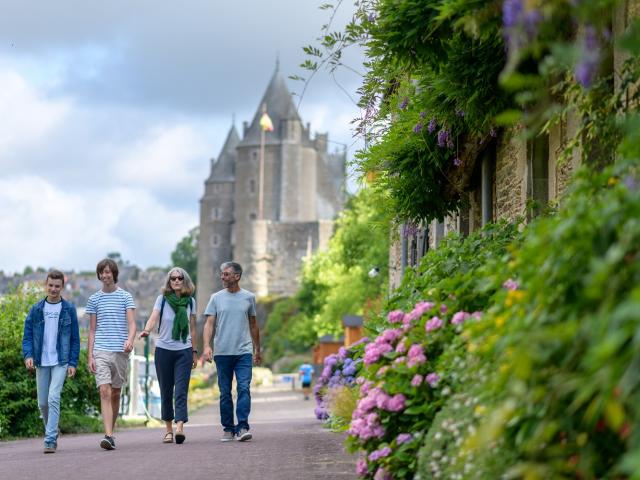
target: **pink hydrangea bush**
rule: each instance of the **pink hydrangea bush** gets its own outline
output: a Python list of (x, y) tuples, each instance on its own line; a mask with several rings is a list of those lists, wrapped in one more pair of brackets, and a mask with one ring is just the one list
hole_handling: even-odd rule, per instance
[(452, 345), (462, 345), (465, 341), (459, 337), (465, 323), (474, 319), (473, 314), (452, 308), (444, 303), (420, 301), (409, 311), (393, 310), (386, 316), (386, 327), (364, 347), (362, 359), (363, 363), (360, 375), (355, 381), (361, 392), (348, 431), (348, 447), (360, 452), (356, 471), (362, 478), (411, 478), (397, 472), (411, 472), (408, 465), (415, 461), (415, 456), (434, 416), (438, 412), (446, 398), (451, 380), (441, 368), (450, 360), (442, 361), (443, 354)]

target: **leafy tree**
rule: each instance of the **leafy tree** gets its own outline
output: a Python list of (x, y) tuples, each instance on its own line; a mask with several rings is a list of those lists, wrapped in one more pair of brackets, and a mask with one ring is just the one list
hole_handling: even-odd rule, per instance
[[(388, 213), (381, 208), (382, 203), (373, 190), (365, 188), (349, 199), (345, 209), (336, 222), (336, 228), (327, 250), (318, 252), (303, 266), (300, 289), (294, 297), (280, 301), (267, 320), (265, 342), (268, 361), (272, 362), (287, 354), (308, 351), (321, 335), (328, 334), (340, 335), (342, 329), (341, 318), (347, 314), (362, 314), (364, 305), (369, 301), (376, 300), (386, 288), (389, 240), (388, 235)], [(378, 267), (380, 274), (372, 278), (367, 274), (373, 267)]]
[(189, 273), (194, 283), (197, 283), (197, 268), (199, 227), (195, 227), (190, 230), (188, 234), (178, 242), (175, 249), (171, 254), (171, 260), (173, 265), (182, 267)]

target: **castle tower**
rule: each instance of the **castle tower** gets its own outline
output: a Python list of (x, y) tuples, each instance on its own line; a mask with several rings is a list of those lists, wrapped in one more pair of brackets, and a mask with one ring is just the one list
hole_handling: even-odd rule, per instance
[(198, 311), (202, 313), (212, 293), (222, 288), (221, 282), (218, 274), (220, 264), (231, 259), (233, 255), (232, 244), (232, 232), (234, 204), (236, 148), (240, 140), (236, 129), (233, 125), (228, 133), (226, 140), (217, 161), (211, 160), (210, 176), (205, 183), (205, 192), (200, 202), (200, 226), (198, 246), (198, 283), (196, 295)]
[[(216, 273), (220, 262), (233, 259), (244, 266), (242, 285), (259, 296), (272, 295), (292, 295), (297, 289), (297, 280), (304, 257), (327, 244), (333, 228), (333, 220), (344, 204), (345, 153), (327, 153), (327, 134), (317, 134), (312, 140), (309, 125), (304, 126), (277, 65), (251, 123), (245, 122), (241, 141), (230, 133), (222, 153), (212, 170), (201, 205), (201, 224), (198, 266), (199, 284), (199, 312), (203, 311), (207, 297), (220, 286)], [(264, 105), (274, 125), (274, 131), (265, 133), (263, 195), (263, 219), (258, 219), (259, 203), (259, 169), (261, 138), (260, 120)], [(220, 240), (231, 243), (231, 249), (218, 245), (214, 253), (213, 238), (218, 233)], [(215, 207), (224, 209), (223, 219), (211, 220)], [(223, 161), (223, 157), (233, 164), (233, 169)], [(221, 184), (215, 193), (211, 184)]]

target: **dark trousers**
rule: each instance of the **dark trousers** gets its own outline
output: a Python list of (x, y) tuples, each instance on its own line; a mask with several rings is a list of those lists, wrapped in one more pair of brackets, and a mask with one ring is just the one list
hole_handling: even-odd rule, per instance
[[(252, 354), (244, 354), (240, 355), (215, 355), (214, 360), (216, 364), (220, 394), (220, 409), (221, 421), (224, 431), (236, 433), (241, 429), (249, 429), (248, 419), (251, 407), (250, 385), (252, 374)], [(234, 424), (234, 406), (231, 392), (232, 388), (232, 382), (234, 373), (236, 377), (237, 387), (237, 398), (236, 411), (237, 425)]]
[[(173, 420), (177, 421), (188, 422), (188, 416), (187, 399), (192, 363), (192, 347), (175, 351), (156, 347), (155, 354), (155, 362), (156, 372), (160, 388), (161, 400), (161, 414), (162, 420), (167, 421)], [(175, 417), (174, 414), (174, 398), (175, 400)]]

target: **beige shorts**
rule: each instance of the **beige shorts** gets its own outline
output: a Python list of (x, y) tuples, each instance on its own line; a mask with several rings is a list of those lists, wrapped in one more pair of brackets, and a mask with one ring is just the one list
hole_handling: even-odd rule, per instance
[(110, 384), (114, 388), (121, 388), (127, 382), (129, 361), (129, 353), (121, 352), (115, 352), (96, 350), (92, 353), (95, 361), (96, 373), (96, 383), (98, 387), (104, 384)]

